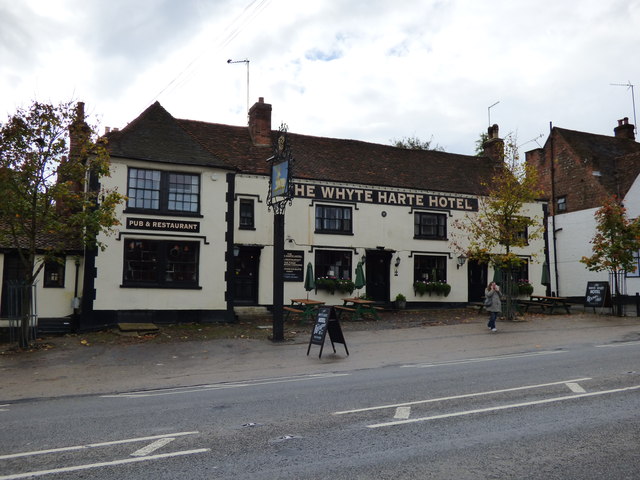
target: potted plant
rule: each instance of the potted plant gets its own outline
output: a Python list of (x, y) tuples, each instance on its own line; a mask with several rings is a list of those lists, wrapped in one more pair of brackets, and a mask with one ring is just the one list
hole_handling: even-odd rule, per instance
[(396, 309), (400, 310), (406, 308), (406, 297), (402, 294), (400, 293), (396, 295), (395, 301), (395, 305)]

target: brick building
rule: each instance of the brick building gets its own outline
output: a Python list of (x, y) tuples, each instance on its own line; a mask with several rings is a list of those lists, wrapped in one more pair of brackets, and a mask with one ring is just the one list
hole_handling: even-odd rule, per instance
[[(582, 257), (592, 255), (590, 241), (595, 233), (594, 213), (602, 205), (603, 199), (616, 195), (623, 200), (631, 217), (640, 215), (640, 200), (637, 183), (640, 172), (640, 144), (635, 141), (634, 126), (626, 118), (619, 120), (612, 136), (595, 134), (553, 127), (543, 147), (526, 153), (526, 161), (536, 165), (540, 178), (540, 186), (544, 191), (549, 207), (547, 254), (550, 267), (550, 290), (559, 295), (579, 298), (584, 296), (587, 280), (607, 280), (607, 272), (589, 272), (579, 261)], [(636, 274), (628, 274), (628, 286), (634, 291), (638, 289)]]

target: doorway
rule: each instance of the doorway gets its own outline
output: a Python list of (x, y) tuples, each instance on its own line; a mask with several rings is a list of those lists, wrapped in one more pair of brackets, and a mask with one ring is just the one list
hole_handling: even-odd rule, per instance
[(9, 315), (10, 306), (9, 297), (9, 285), (18, 282), (23, 282), (27, 276), (27, 271), (20, 259), (19, 254), (9, 254), (4, 254), (4, 266), (2, 284), (2, 294), (0, 308), (0, 317), (7, 318)]
[(245, 306), (258, 304), (259, 278), (260, 248), (256, 247), (238, 246), (238, 255), (234, 257), (234, 305), (238, 305)]
[(468, 265), (468, 302), (479, 302), (481, 301), (488, 283), (487, 277), (488, 273), (488, 269), (486, 264), (481, 264), (474, 260), (469, 260)]
[(366, 272), (366, 288), (367, 296), (377, 302), (389, 302), (390, 298), (390, 268), (392, 252), (377, 250), (367, 250), (365, 266)]

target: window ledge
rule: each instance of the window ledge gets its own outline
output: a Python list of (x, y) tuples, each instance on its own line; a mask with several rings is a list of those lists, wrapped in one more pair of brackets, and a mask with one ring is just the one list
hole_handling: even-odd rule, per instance
[(121, 284), (119, 288), (129, 288), (152, 289), (161, 289), (184, 290), (202, 290), (201, 286), (172, 285), (149, 285), (151, 284), (143, 285)]

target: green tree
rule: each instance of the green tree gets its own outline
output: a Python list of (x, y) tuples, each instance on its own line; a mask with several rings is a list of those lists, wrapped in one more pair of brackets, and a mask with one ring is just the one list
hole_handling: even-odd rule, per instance
[(596, 223), (596, 232), (591, 241), (593, 255), (589, 257), (583, 256), (580, 262), (584, 263), (589, 271), (607, 271), (611, 273), (614, 280), (614, 290), (617, 301), (617, 314), (622, 315), (621, 297), (619, 289), (618, 273), (625, 271), (635, 272), (637, 262), (633, 254), (640, 249), (640, 219), (629, 220), (626, 215), (626, 209), (616, 195), (604, 200), (603, 206), (595, 212)]
[(527, 215), (523, 210), (524, 204), (533, 203), (543, 194), (536, 186), (538, 182), (537, 172), (533, 166), (520, 161), (515, 139), (511, 136), (506, 137), (501, 155), (503, 162), (497, 165), (490, 182), (483, 184), (487, 190), (487, 195), (479, 200), (479, 210), (477, 214), (468, 214), (462, 219), (454, 221), (456, 231), (452, 234), (454, 248), (473, 260), (490, 265), (494, 268), (502, 270), (505, 285), (500, 285), (507, 297), (505, 317), (511, 320), (514, 316), (515, 310), (512, 300), (515, 287), (512, 271), (526, 261), (513, 250), (526, 247), (531, 240), (540, 239), (543, 233), (542, 219)]
[(392, 139), (391, 141), (392, 145), (396, 147), (401, 148), (412, 150), (427, 150), (440, 151), (445, 152), (444, 148), (438, 145), (437, 142), (432, 148), (433, 136), (429, 141), (424, 141), (415, 136), (410, 137), (404, 137), (401, 139)]
[[(99, 178), (109, 174), (109, 157), (104, 139), (98, 137), (84, 119), (84, 104), (68, 102), (55, 105), (35, 102), (27, 109), (18, 109), (4, 124), (0, 124), (0, 199), (0, 244), (17, 252), (25, 272), (24, 286), (31, 286), (47, 261), (60, 261), (60, 255), (74, 247), (78, 249), (98, 246), (97, 237), (100, 232), (106, 232), (119, 223), (115, 215), (115, 208), (124, 198), (119, 192), (88, 188)], [(30, 294), (24, 294), (19, 341), (21, 347), (28, 346), (29, 313)]]
[(488, 135), (489, 134), (485, 132), (481, 132), (478, 140), (476, 140), (475, 153), (476, 156), (483, 156), (485, 155), (484, 146), (488, 139), (489, 139)]

